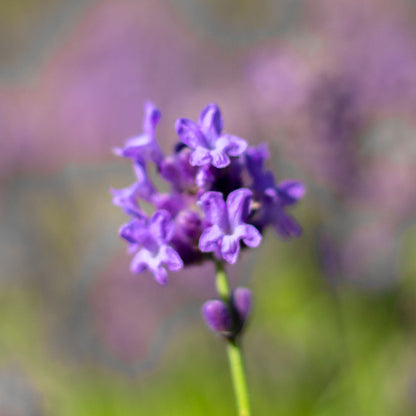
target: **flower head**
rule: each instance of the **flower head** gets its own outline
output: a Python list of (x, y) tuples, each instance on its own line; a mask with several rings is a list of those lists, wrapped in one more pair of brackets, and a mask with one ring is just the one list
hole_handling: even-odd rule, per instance
[[(176, 129), (181, 140), (170, 155), (164, 156), (156, 140), (155, 128), (160, 118), (160, 112), (152, 103), (146, 103), (143, 134), (128, 140), (124, 148), (116, 150), (118, 154), (132, 160), (137, 180), (129, 187), (117, 190), (112, 189), (113, 203), (121, 208), (132, 219), (120, 229), (120, 236), (129, 243), (129, 252), (134, 254), (130, 268), (133, 273), (139, 273), (146, 269), (152, 272), (157, 282), (163, 284), (167, 283), (167, 269), (174, 271), (186, 266), (215, 258), (235, 264), (242, 249), (257, 247), (262, 239), (262, 234), (270, 224), (281, 235), (287, 237), (299, 235), (300, 227), (286, 211), (304, 195), (304, 187), (299, 181), (287, 180), (276, 183), (271, 172), (263, 170), (268, 154), (266, 146), (251, 147), (241, 138), (222, 133), (223, 120), (216, 104), (210, 104), (202, 111), (198, 124), (190, 120), (181, 118), (176, 121)], [(249, 296), (244, 292), (235, 292), (235, 307), (230, 315), (240, 314), (243, 323), (249, 307)], [(170, 188), (167, 192), (160, 193), (147, 173), (149, 163), (154, 163), (157, 172)], [(210, 326), (213, 327), (219, 315), (223, 316), (219, 306), (215, 303)], [(140, 200), (153, 206), (154, 211), (150, 217), (141, 207)]]

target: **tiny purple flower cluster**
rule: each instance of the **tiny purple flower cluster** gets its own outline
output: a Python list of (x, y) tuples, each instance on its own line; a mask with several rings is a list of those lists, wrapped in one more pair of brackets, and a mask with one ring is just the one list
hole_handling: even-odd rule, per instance
[[(236, 263), (241, 248), (256, 247), (260, 244), (264, 230), (271, 225), (282, 238), (296, 237), (302, 232), (296, 221), (286, 212), (286, 208), (296, 203), (305, 193), (303, 184), (292, 179), (276, 183), (272, 173), (264, 170), (264, 162), (268, 157), (267, 149), (264, 145), (249, 147), (243, 138), (223, 133), (223, 121), (218, 105), (210, 104), (202, 110), (198, 123), (182, 117), (176, 121), (175, 128), (180, 141), (171, 155), (165, 156), (156, 140), (156, 128), (162, 113), (149, 101), (145, 106), (143, 133), (127, 140), (124, 147), (115, 149), (116, 154), (132, 161), (136, 178), (135, 183), (127, 188), (112, 191), (114, 204), (118, 206), (131, 217), (130, 221), (121, 227), (119, 235), (129, 243), (129, 251), (136, 253), (131, 263), (131, 271), (135, 274), (149, 269), (160, 284), (167, 284), (167, 270), (176, 271), (188, 265), (202, 262), (209, 259), (224, 260), (231, 264)], [(158, 191), (149, 176), (149, 163), (154, 165), (158, 174), (169, 184), (169, 191), (164, 193)], [(151, 216), (140, 207), (140, 200), (151, 204), (155, 209)]]

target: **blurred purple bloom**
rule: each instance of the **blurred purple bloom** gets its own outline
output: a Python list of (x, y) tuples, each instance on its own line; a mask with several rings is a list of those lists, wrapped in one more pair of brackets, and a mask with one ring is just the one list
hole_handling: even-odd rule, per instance
[(236, 263), (240, 248), (240, 239), (249, 247), (257, 247), (261, 241), (261, 236), (258, 230), (252, 225), (245, 223), (250, 211), (250, 205), (252, 198), (252, 193), (249, 189), (243, 188), (231, 192), (225, 202), (221, 193), (217, 192), (208, 192), (203, 195), (200, 200), (200, 204), (204, 212), (207, 219), (211, 225), (204, 230), (199, 241), (199, 247), (202, 252), (213, 252), (221, 255), (223, 259), (232, 264)]
[(203, 109), (200, 115), (198, 124), (189, 119), (181, 118), (176, 121), (175, 128), (178, 135), (181, 141), (192, 149), (194, 149), (190, 157), (190, 164), (193, 166), (202, 166), (211, 164), (217, 168), (224, 168), (230, 164), (230, 156), (239, 156), (246, 150), (247, 144), (245, 140), (236, 136), (225, 134), (221, 134), (223, 126), (223, 120), (219, 109), (216, 104), (210, 104)]
[(143, 124), (143, 133), (137, 136), (132, 137), (127, 140), (123, 148), (117, 148), (113, 150), (117, 155), (122, 156), (127, 158), (131, 158), (144, 164), (148, 159), (159, 165), (163, 159), (163, 154), (155, 138), (155, 129), (161, 117), (161, 113), (151, 102), (147, 102), (144, 107), (145, 113)]
[(133, 273), (139, 273), (147, 269), (153, 273), (155, 278), (158, 283), (163, 284), (167, 284), (167, 273), (164, 267), (165, 265), (169, 270), (174, 271), (181, 269), (183, 266), (183, 262), (179, 255), (168, 243), (172, 238), (174, 231), (174, 224), (169, 212), (162, 210), (157, 210), (149, 221), (145, 221), (141, 219), (135, 219), (121, 228), (120, 235), (129, 242), (136, 245), (140, 248), (132, 260), (130, 268)]

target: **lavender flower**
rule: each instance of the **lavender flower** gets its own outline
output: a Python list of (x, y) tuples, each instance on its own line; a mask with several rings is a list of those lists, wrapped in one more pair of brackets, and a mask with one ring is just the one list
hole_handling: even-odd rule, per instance
[(286, 180), (276, 183), (272, 172), (263, 170), (264, 161), (268, 156), (267, 149), (263, 146), (249, 149), (246, 155), (248, 170), (253, 179), (252, 188), (254, 191), (256, 199), (261, 205), (253, 220), (258, 229), (262, 230), (271, 224), (275, 230), (281, 237), (286, 239), (296, 237), (301, 234), (301, 228), (297, 222), (285, 211), (286, 207), (293, 205), (301, 199), (305, 193), (304, 185), (300, 182), (295, 180)]
[(252, 193), (249, 189), (243, 188), (234, 191), (229, 195), (225, 204), (222, 194), (218, 192), (206, 192), (199, 201), (207, 219), (211, 225), (204, 230), (199, 241), (199, 247), (202, 252), (212, 252), (216, 253), (220, 252), (222, 258), (231, 264), (236, 263), (240, 249), (240, 239), (249, 247), (257, 247), (261, 241), (261, 236), (258, 230), (252, 225), (245, 223), (250, 212), (250, 205), (252, 198)]
[(224, 168), (230, 164), (230, 156), (239, 156), (246, 150), (247, 144), (245, 140), (233, 135), (225, 134), (221, 134), (223, 126), (223, 120), (219, 108), (214, 104), (210, 104), (203, 109), (200, 115), (198, 125), (191, 120), (183, 118), (178, 119), (175, 125), (176, 131), (182, 142), (194, 150), (190, 157), (190, 164), (193, 166), (202, 166), (210, 164), (218, 168)]
[(117, 148), (113, 151), (118, 155), (139, 161), (143, 164), (147, 160), (151, 160), (158, 165), (163, 159), (163, 154), (155, 138), (155, 129), (161, 117), (161, 113), (150, 101), (145, 104), (145, 114), (143, 124), (143, 133), (128, 139), (123, 148)]
[[(271, 224), (282, 236), (295, 236), (300, 234), (300, 229), (295, 220), (286, 213), (286, 209), (296, 203), (304, 195), (304, 187), (300, 182), (292, 180), (282, 181), (276, 184), (272, 173), (264, 170), (264, 163), (268, 156), (267, 148), (263, 146), (248, 148), (245, 140), (234, 136), (221, 134), (223, 122), (218, 106), (209, 104), (202, 112), (198, 124), (186, 119), (177, 119), (176, 128), (181, 141), (170, 155), (164, 156), (156, 140), (155, 128), (160, 119), (160, 112), (151, 102), (145, 105), (145, 114), (142, 135), (127, 141), (124, 148), (117, 150), (117, 154), (132, 160), (137, 180), (129, 187), (112, 191), (114, 203), (130, 216), (131, 220), (120, 229), (120, 236), (129, 243), (129, 252), (135, 254), (130, 266), (132, 273), (139, 273), (146, 269), (152, 272), (157, 282), (163, 284), (167, 282), (167, 269), (173, 271), (214, 258), (232, 264), (236, 263), (241, 249), (253, 248), (259, 245), (266, 228)], [(243, 292), (235, 292), (236, 308), (231, 313), (240, 317), (237, 321), (242, 325), (249, 308), (249, 296)], [(160, 193), (147, 174), (148, 163), (156, 164), (156, 170), (170, 187), (168, 192)], [(139, 201), (144, 201), (154, 207), (154, 213), (150, 218), (142, 209)], [(251, 177), (251, 183), (246, 182)]]
[(130, 264), (131, 272), (138, 273), (148, 269), (154, 274), (156, 280), (161, 284), (167, 283), (167, 274), (166, 269), (162, 266), (166, 265), (172, 272), (183, 268), (183, 262), (178, 253), (171, 247), (168, 244), (172, 237), (174, 232), (174, 225), (170, 215), (167, 211), (161, 210), (157, 210), (149, 221), (135, 219), (121, 228), (120, 235), (135, 246), (140, 248)]
[[(303, 185), (295, 180), (282, 181), (276, 185), (272, 173), (264, 170), (264, 161), (269, 156), (265, 146), (247, 149), (247, 143), (241, 138), (222, 133), (223, 120), (216, 104), (210, 104), (202, 110), (198, 125), (190, 120), (181, 118), (176, 121), (175, 127), (181, 142), (175, 146), (174, 154), (164, 157), (155, 139), (155, 126), (160, 117), (160, 112), (149, 102), (145, 109), (144, 134), (138, 138), (129, 140), (117, 153), (135, 161), (137, 181), (133, 186), (113, 192), (113, 202), (133, 218), (120, 229), (120, 236), (129, 242), (129, 252), (136, 252), (130, 266), (132, 272), (139, 273), (147, 269), (151, 271), (159, 284), (167, 283), (167, 269), (175, 271), (192, 264), (215, 260), (217, 270), (215, 280), (221, 300), (209, 300), (202, 306), (202, 315), (209, 328), (224, 337), (229, 343), (229, 358), (234, 380), (238, 379), (238, 398), (239, 414), (250, 414), (241, 357), (241, 351), (238, 342), (251, 307), (251, 293), (248, 289), (240, 288), (230, 292), (223, 261), (236, 264), (241, 248), (256, 248), (262, 240), (262, 234), (268, 225), (273, 225), (283, 236), (295, 236), (300, 234), (300, 227), (284, 210), (296, 203), (305, 193)], [(162, 194), (157, 191), (146, 174), (146, 162), (154, 162), (159, 174), (170, 186), (170, 191)], [(136, 199), (144, 199), (154, 206), (155, 211), (151, 219), (141, 211)], [(246, 183), (251, 176), (252, 184)]]
[(138, 199), (140, 198), (150, 203), (155, 197), (157, 192), (147, 175), (145, 168), (140, 162), (134, 162), (134, 169), (137, 179), (137, 181), (127, 188), (119, 189), (112, 189), (110, 190), (113, 195), (113, 204), (120, 207), (125, 213), (134, 217), (143, 217), (144, 213), (140, 208), (138, 204)]

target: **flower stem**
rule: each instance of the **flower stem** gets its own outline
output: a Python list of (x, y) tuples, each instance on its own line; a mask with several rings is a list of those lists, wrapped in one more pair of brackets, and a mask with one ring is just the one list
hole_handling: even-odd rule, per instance
[[(241, 348), (240, 337), (236, 339), (227, 339), (227, 352), (235, 397), (238, 411), (238, 416), (250, 416), (250, 408), (248, 392), (244, 368)], [(228, 304), (230, 303), (230, 290), (225, 270), (221, 262), (217, 262), (216, 277), (216, 288), (218, 293), (222, 300)]]

